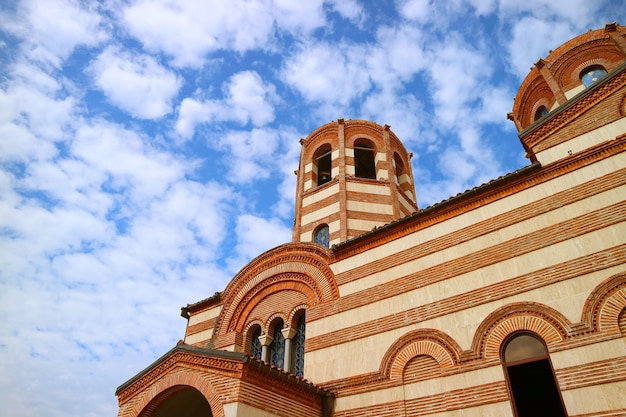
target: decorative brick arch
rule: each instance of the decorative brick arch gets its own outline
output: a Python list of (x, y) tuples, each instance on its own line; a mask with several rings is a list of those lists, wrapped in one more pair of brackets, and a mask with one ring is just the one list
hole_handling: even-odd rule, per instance
[(280, 313), (273, 313), (267, 320), (264, 327), (265, 333), (268, 334), (273, 335), (274, 331), (276, 330), (275, 328), (279, 320), (283, 322), (283, 329), (286, 322), (286, 318), (284, 314)]
[(402, 379), (404, 369), (410, 360), (420, 355), (426, 355), (431, 357), (436, 360), (441, 369), (452, 368), (458, 361), (460, 348), (456, 342), (443, 332), (433, 329), (422, 329), (410, 332), (404, 335), (391, 345), (385, 354), (381, 362), (380, 373), (390, 380), (398, 380)]
[(354, 148), (356, 142), (363, 141), (371, 143), (373, 147), (373, 151), (377, 153), (382, 151), (385, 149), (385, 145), (383, 141), (382, 142), (382, 137), (375, 136), (365, 133), (353, 133), (351, 136), (346, 138), (346, 147)]
[(516, 303), (504, 306), (495, 311), (485, 318), (476, 331), (472, 345), (472, 350), (482, 358), (498, 358), (500, 354), (500, 347), (504, 340), (511, 334), (521, 330), (525, 330), (535, 333), (543, 339), (548, 346), (561, 341), (565, 339), (571, 326), (567, 318), (557, 311), (543, 304), (530, 302), (526, 303)]
[(245, 352), (250, 352), (250, 348), (252, 344), (252, 337), (257, 328), (261, 330), (261, 335), (263, 332), (263, 323), (259, 320), (253, 320), (247, 324), (243, 333), (244, 335), (243, 343), (243, 347)]
[(584, 68), (596, 64), (600, 65), (610, 72), (626, 60), (626, 56), (616, 40), (626, 34), (626, 27), (610, 24), (603, 28), (582, 34), (566, 42), (554, 50), (544, 59), (538, 61), (521, 84), (515, 99), (511, 116), (520, 131), (527, 128), (534, 122), (533, 118), (536, 110), (536, 104), (540, 99), (545, 98), (552, 103), (551, 96), (555, 94), (558, 102), (567, 101), (563, 91), (568, 91), (580, 84), (579, 74)]
[[(250, 312), (268, 296), (284, 291), (292, 290), (305, 295), (311, 305), (320, 303), (322, 295), (311, 278), (306, 275), (290, 273), (279, 275), (266, 279), (250, 290), (238, 305), (239, 307), (233, 313), (227, 330), (241, 332), (244, 328), (248, 321)], [(276, 311), (286, 322), (288, 313), (294, 306), (290, 305), (276, 306), (282, 310)], [(266, 329), (269, 323), (265, 323), (264, 329)]]
[(297, 326), (297, 322), (295, 321), (296, 317), (299, 319), (301, 314), (305, 313), (308, 306), (303, 304), (295, 306), (289, 313), (286, 323), (289, 327), (294, 328)]
[(539, 106), (544, 105), (549, 111), (555, 100), (554, 92), (551, 89), (546, 81), (537, 69), (531, 72), (535, 77), (528, 76), (529, 83), (524, 91), (524, 95), (520, 97), (519, 102), (516, 100), (514, 104), (519, 122), (525, 127), (530, 125), (535, 122), (535, 115)]
[(620, 333), (619, 320), (620, 313), (626, 308), (626, 272), (622, 272), (607, 279), (597, 286), (591, 293), (587, 299), (583, 308), (582, 321), (588, 325), (593, 331), (597, 331), (605, 333)]
[(338, 133), (339, 122), (335, 121), (319, 127), (309, 134), (306, 139), (301, 139), (300, 142), (303, 147), (303, 152), (301, 156), (302, 160), (311, 162), (315, 153), (320, 147), (326, 144), (330, 145), (332, 151), (337, 151), (336, 140)]
[(212, 415), (215, 417), (225, 417), (223, 406), (215, 389), (207, 378), (194, 371), (179, 369), (169, 373), (155, 382), (152, 386), (137, 397), (132, 410), (128, 410), (122, 415), (125, 417), (137, 417), (143, 414), (154, 411), (161, 403), (181, 389), (188, 387), (194, 388), (201, 393), (208, 402), (211, 408)]
[(216, 324), (214, 334), (219, 336), (235, 330), (241, 331), (246, 322), (241, 319), (250, 308), (249, 303), (258, 302), (260, 296), (281, 289), (291, 289), (299, 291), (306, 295), (310, 306), (333, 300), (339, 297), (338, 287), (335, 280), (334, 275), (328, 265), (329, 259), (329, 253), (317, 244), (299, 242), (282, 245), (261, 255), (253, 260), (236, 275), (226, 288), (222, 294), (224, 305)]
[(354, 141), (363, 138), (372, 141), (377, 151), (384, 149), (385, 145), (383, 138), (384, 127), (377, 123), (364, 120), (346, 120), (344, 123), (344, 130), (346, 147), (352, 148), (354, 145)]

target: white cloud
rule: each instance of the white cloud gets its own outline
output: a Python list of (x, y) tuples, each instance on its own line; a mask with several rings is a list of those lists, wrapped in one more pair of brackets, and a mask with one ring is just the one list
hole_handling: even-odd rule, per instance
[(274, 169), (279, 172), (280, 183), (277, 187), (279, 197), (272, 208), (275, 215), (285, 218), (291, 221), (294, 208), (294, 198), (296, 187), (297, 177), (294, 173), (298, 168), (301, 145), (298, 139), (306, 135), (301, 134), (291, 127), (281, 126), (277, 132), (281, 139), (280, 152), (276, 153), (277, 156), (273, 164)]
[(429, 62), (424, 50), (425, 39), (422, 33), (418, 28), (408, 25), (403, 25), (395, 27), (383, 27), (378, 30), (376, 36), (377, 44), (367, 51), (367, 70), (378, 87), (382, 89), (401, 89), (404, 83), (408, 82), (419, 72), (428, 66)]
[(407, 0), (398, 3), (398, 10), (402, 17), (406, 19), (418, 21), (423, 23), (428, 20), (433, 10), (433, 5), (430, 4), (430, 0)]
[(389, 124), (394, 133), (400, 138), (405, 145), (414, 144), (412, 145), (422, 144), (432, 138), (419, 135), (422, 122), (418, 115), (423, 113), (422, 109), (422, 105), (413, 95), (398, 95), (386, 90), (379, 93), (369, 95), (361, 105), (362, 117), (366, 120), (376, 120), (382, 125)]
[(484, 16), (488, 15), (492, 13), (497, 9), (498, 5), (498, 0), (467, 0), (470, 5), (476, 10), (476, 14), (480, 16)]
[(356, 23), (356, 24), (360, 24), (364, 21), (365, 17), (365, 13), (361, 5), (355, 0), (333, 0), (328, 2), (333, 10), (340, 14), (343, 17)]
[(144, 142), (145, 138), (133, 131), (122, 128), (120, 126), (102, 121), (97, 121), (90, 124), (86, 124), (78, 127), (71, 149), (73, 155), (86, 163), (90, 168), (100, 172), (103, 186), (118, 191), (129, 187), (130, 195), (136, 201), (140, 201), (144, 198), (162, 194), (165, 189), (171, 184), (184, 176), (187, 171), (193, 169), (194, 165), (178, 159), (173, 155), (167, 152), (161, 151)]
[(222, 105), (217, 101), (208, 100), (206, 101), (201, 101), (188, 97), (183, 99), (178, 110), (178, 118), (175, 125), (175, 129), (177, 134), (186, 139), (190, 138), (195, 134), (195, 129), (198, 124), (211, 122), (215, 116), (222, 113)]
[(482, 123), (496, 123), (507, 129), (514, 129), (514, 124), (506, 118), (506, 114), (512, 109), (515, 92), (503, 86), (498, 86), (493, 85), (481, 89), (480, 98), (480, 107), (476, 109), (475, 113), (473, 116), (476, 120)]
[(84, 162), (69, 158), (61, 158), (54, 161), (34, 161), (30, 163), (24, 178), (20, 182), (21, 187), (32, 190), (37, 190), (43, 193), (51, 200), (57, 202), (64, 207), (73, 209), (77, 208), (103, 218), (115, 203), (115, 198), (111, 194), (101, 191), (102, 183), (107, 178), (103, 173)]
[(237, 236), (236, 250), (238, 257), (234, 262), (243, 266), (242, 260), (247, 261), (257, 256), (267, 250), (284, 243), (290, 242), (292, 237), (291, 229), (283, 224), (280, 220), (274, 219), (268, 219), (249, 214), (243, 214), (238, 217), (235, 231)]
[(71, 54), (75, 48), (82, 45), (87, 46), (95, 46), (109, 37), (102, 28), (103, 20), (97, 12), (96, 7), (72, 0), (27, 0), (21, 2), (17, 8), (17, 16), (2, 15), (0, 22), (5, 29), (25, 40), (22, 46), (22, 51), (31, 59), (60, 68), (62, 64)]
[[(457, 184), (463, 184), (475, 175), (477, 167), (473, 162), (468, 160), (467, 156), (464, 152), (460, 152), (456, 150), (451, 149), (442, 154), (440, 162), (444, 171), (446, 172), (449, 177), (454, 179)], [(456, 192), (464, 190), (458, 188)]]
[(261, 126), (271, 122), (274, 118), (274, 109), (272, 104), (277, 99), (273, 85), (265, 83), (257, 73), (252, 71), (245, 71), (233, 75), (230, 80), (227, 89), (227, 100), (232, 114), (232, 118), (242, 124), (246, 124), (249, 120), (255, 126)]
[[(21, 130), (22, 127), (29, 129), (31, 133), (40, 138), (57, 141), (67, 138), (66, 130), (74, 115), (76, 100), (70, 96), (65, 97), (57, 91), (46, 91), (53, 86), (48, 84), (40, 90), (38, 84), (30, 84), (31, 77), (13, 83), (4, 90), (0, 90), (0, 103), (5, 104), (0, 111), (0, 122), (5, 123), (5, 129), (9, 128), (8, 124), (13, 124), (13, 131)], [(22, 138), (28, 135), (22, 133)]]
[[(225, 220), (228, 216), (228, 203), (233, 197), (233, 192), (226, 187), (214, 183), (202, 184), (191, 181), (180, 181), (175, 183), (162, 195), (152, 200), (151, 204), (143, 210), (142, 215), (131, 218), (127, 233), (118, 237), (114, 243), (114, 249), (120, 253), (112, 252), (112, 256), (128, 265), (126, 271), (138, 271), (135, 277), (139, 277), (142, 269), (146, 267), (156, 272), (167, 280), (175, 280), (184, 275), (185, 264), (196, 265), (215, 261), (219, 251), (219, 247), (229, 227)], [(140, 265), (131, 265), (136, 260), (140, 261)]]
[(177, 133), (184, 138), (188, 139), (193, 135), (198, 124), (216, 122), (236, 122), (243, 126), (250, 122), (255, 126), (262, 126), (274, 120), (274, 104), (277, 100), (274, 86), (269, 83), (265, 83), (255, 71), (243, 71), (232, 76), (224, 86), (224, 98), (220, 100), (202, 100), (194, 98), (185, 98), (180, 105), (178, 118), (175, 128)]
[(230, 156), (226, 168), (228, 180), (235, 183), (246, 183), (256, 180), (269, 178), (272, 170), (276, 168), (274, 156), (276, 152), (279, 141), (279, 135), (272, 129), (254, 129), (251, 131), (230, 131), (213, 139), (222, 147), (228, 149)]
[(516, 74), (522, 79), (527, 75), (534, 64), (538, 59), (546, 57), (550, 49), (554, 49), (568, 39), (572, 38), (575, 33), (568, 23), (543, 20), (533, 17), (524, 17), (514, 24), (512, 32), (513, 37), (508, 44), (509, 61), (515, 74)]
[(122, 11), (122, 21), (126, 26), (127, 30), (151, 51), (162, 52), (174, 58), (173, 65), (199, 67), (205, 62), (208, 53), (224, 49), (231, 49), (241, 52), (258, 48), (265, 48), (271, 39), (274, 21), (266, 2), (257, 0), (248, 1), (238, 0), (227, 2), (199, 2), (192, 0), (138, 0)]
[(430, 57), (429, 74), (433, 82), (432, 87), (432, 94), (438, 119), (447, 124), (454, 124), (459, 118), (459, 112), (468, 112), (468, 104), (480, 97), (480, 85), (490, 78), (493, 69), (480, 51), (470, 49), (460, 43), (449, 41), (444, 45), (434, 47)]
[(295, 54), (287, 58), (281, 72), (281, 77), (285, 83), (296, 89), (307, 101), (317, 104), (321, 103), (331, 109), (321, 109), (322, 112), (335, 118), (337, 113), (348, 106), (355, 98), (360, 96), (371, 88), (371, 81), (366, 66), (366, 49), (359, 45), (347, 44), (333, 45), (322, 43), (302, 44)]
[(0, 123), (0, 162), (8, 163), (11, 162), (20, 162), (24, 163), (34, 159), (42, 159), (51, 157), (57, 153), (56, 147), (50, 143), (36, 137), (30, 130), (23, 126), (12, 123)]
[(273, 13), (275, 17), (277, 25), (281, 28), (290, 32), (296, 33), (300, 32), (307, 33), (315, 29), (324, 25), (325, 21), (325, 14), (323, 10), (323, 0), (312, 0), (301, 2), (295, 2), (291, 0), (273, 0)]
[(155, 59), (149, 56), (133, 54), (122, 51), (115, 47), (107, 47), (90, 66), (88, 71), (93, 77), (96, 84), (113, 104), (137, 118), (150, 119), (162, 117), (172, 111), (172, 101), (177, 94), (182, 82), (178, 76), (157, 63)]
[(561, 21), (566, 21), (571, 25), (578, 27), (577, 33), (584, 29), (584, 25), (587, 19), (581, 19), (581, 16), (593, 16), (606, 5), (604, 1), (570, 0), (566, 2), (543, 0), (527, 0), (523, 1), (511, 0), (500, 0), (500, 11), (505, 18), (519, 17), (520, 14), (530, 13), (534, 17), (538, 19), (542, 19), (548, 22)]

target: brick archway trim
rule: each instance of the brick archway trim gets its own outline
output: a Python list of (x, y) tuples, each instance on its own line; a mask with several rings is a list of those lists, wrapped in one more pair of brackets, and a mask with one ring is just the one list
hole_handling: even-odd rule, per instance
[(626, 306), (626, 272), (622, 272), (610, 277), (598, 285), (591, 293), (587, 299), (584, 306), (581, 320), (593, 331), (597, 331), (605, 333), (620, 333), (618, 318), (620, 313)]
[[(247, 322), (249, 313), (264, 299), (268, 296), (275, 293), (287, 290), (292, 290), (297, 291), (305, 295), (311, 305), (321, 302), (321, 295), (319, 289), (311, 278), (303, 274), (292, 274), (279, 275), (263, 280), (256, 286), (250, 289), (246, 295), (240, 301), (236, 306), (231, 305), (230, 307), (233, 311), (226, 331), (235, 331), (242, 332)], [(287, 324), (289, 311), (285, 311), (283, 319)], [(294, 306), (286, 306), (290, 309)]]
[(404, 335), (391, 345), (385, 354), (381, 362), (380, 373), (390, 380), (397, 380), (402, 379), (404, 369), (408, 362), (415, 357), (421, 355), (425, 355), (433, 357), (439, 364), (442, 369), (451, 368), (458, 362), (461, 350), (457, 343), (448, 335), (436, 329), (419, 329), (408, 333)]
[(506, 337), (516, 331), (525, 330), (533, 332), (540, 336), (545, 342), (548, 347), (565, 339), (570, 332), (571, 324), (566, 317), (556, 310), (543, 304), (530, 302), (521, 302), (507, 305), (498, 309), (485, 318), (476, 331), (472, 345), (473, 352), (483, 358), (499, 358), (501, 346)]
[(332, 271), (328, 265), (329, 261), (329, 253), (318, 245), (299, 242), (282, 245), (259, 256), (252, 261), (238, 273), (228, 285), (222, 294), (223, 308), (218, 318), (215, 328), (215, 335), (225, 334), (238, 324), (238, 316), (245, 307), (245, 300), (250, 298), (255, 292), (264, 287), (266, 282), (280, 280), (284, 277), (288, 281), (299, 281), (311, 289), (305, 293), (312, 306), (339, 298), (339, 290)]
[[(183, 387), (192, 387), (199, 391), (206, 399), (210, 406), (214, 417), (224, 417), (224, 411), (219, 395), (208, 376), (214, 376), (220, 378), (239, 377), (241, 372), (246, 356), (240, 353), (217, 351), (180, 344), (116, 390), (120, 407), (118, 417), (137, 417), (157, 408), (163, 400)], [(211, 369), (211, 374), (202, 373), (198, 368)], [(162, 394), (166, 396), (159, 399)]]
[(178, 369), (156, 382), (152, 389), (141, 394), (138, 399), (133, 411), (139, 410), (139, 414), (134, 414), (128, 417), (141, 416), (151, 416), (165, 400), (179, 391), (187, 387), (193, 388), (200, 392), (210, 405), (211, 411), (213, 417), (224, 417), (224, 412), (222, 404), (212, 384), (206, 378), (206, 376), (202, 376), (196, 371), (192, 371), (188, 369)]
[[(246, 398), (253, 398), (256, 389), (261, 389), (268, 393), (273, 391), (282, 392), (277, 396), (293, 406), (303, 406), (321, 410), (323, 401), (332, 399), (332, 394), (302, 378), (263, 363), (242, 353), (197, 347), (181, 343), (147, 368), (116, 389), (119, 405), (118, 417), (139, 417), (156, 411), (161, 403), (171, 395), (186, 387), (190, 387), (199, 391), (207, 400), (215, 417), (225, 417), (223, 404), (229, 402), (246, 402)], [(259, 397), (253, 407), (262, 408), (263, 397)], [(276, 408), (280, 406), (276, 403), (267, 410), (276, 413)], [(233, 390), (237, 386), (241, 388)]]

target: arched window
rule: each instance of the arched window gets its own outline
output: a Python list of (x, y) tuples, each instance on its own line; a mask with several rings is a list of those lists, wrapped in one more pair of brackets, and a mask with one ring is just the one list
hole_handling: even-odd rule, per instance
[(393, 156), (394, 160), (396, 179), (397, 184), (399, 185), (401, 190), (405, 191), (409, 191), (411, 189), (410, 184), (410, 179), (407, 172), (405, 165), (402, 159), (396, 151)]
[(354, 145), (355, 173), (356, 177), (363, 178), (376, 179), (375, 152), (374, 148), (370, 141), (363, 139), (358, 139)]
[(315, 229), (314, 236), (314, 242), (326, 248), (329, 248), (329, 226), (325, 224), (319, 226)]
[(548, 352), (542, 340), (533, 334), (527, 333), (519, 333), (514, 335), (505, 342), (502, 354), (502, 360), (505, 370), (506, 377), (514, 412), (516, 417), (536, 417), (540, 416), (561, 417), (567, 417), (550, 362)]
[(303, 312), (298, 319), (297, 324), (296, 333), (294, 337), (293, 344), (294, 369), (293, 373), (303, 378), (304, 372), (304, 355), (305, 333), (306, 328), (305, 319), (305, 315)]
[(282, 333), (283, 325), (283, 320), (278, 320), (274, 326), (273, 339), (270, 345), (270, 364), (275, 366), (279, 368), (284, 368), (285, 348), (285, 342), (284, 337)]
[(396, 176), (397, 183), (400, 184), (402, 183), (402, 176), (404, 175), (405, 171), (404, 165), (401, 158), (400, 157), (397, 153), (394, 153), (394, 160)]
[(596, 65), (597, 66), (592, 66), (585, 69), (580, 73), (580, 78), (585, 87), (589, 87), (607, 74), (607, 71), (603, 67)]
[(314, 167), (313, 171), (314, 177), (314, 183), (318, 186), (322, 185), (328, 182), (332, 179), (332, 150), (329, 144), (325, 144), (318, 148), (314, 154)]
[(258, 325), (252, 332), (251, 338), (251, 342), (250, 355), (260, 360), (262, 357), (262, 345), (260, 339), (261, 333), (261, 329)]
[(535, 113), (535, 117), (534, 120), (536, 121), (547, 115), (549, 113), (548, 109), (544, 106), (540, 106)]

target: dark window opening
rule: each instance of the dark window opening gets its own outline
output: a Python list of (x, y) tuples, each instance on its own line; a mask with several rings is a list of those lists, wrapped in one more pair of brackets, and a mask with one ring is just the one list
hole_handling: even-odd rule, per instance
[(537, 110), (535, 114), (535, 121), (536, 121), (547, 115), (549, 113), (548, 109), (544, 106), (540, 106)]
[(530, 334), (520, 334), (508, 340), (503, 353), (503, 360), (512, 403), (516, 417), (567, 417), (545, 345), (538, 338)]
[(400, 156), (396, 153), (394, 153), (394, 159), (396, 178), (396, 183), (401, 186), (402, 190), (406, 190), (406, 187), (402, 187), (408, 182), (408, 179), (404, 176), (406, 172), (403, 161), (402, 160)]
[(306, 327), (305, 320), (305, 314), (303, 313), (299, 318), (297, 324), (297, 330), (293, 340), (294, 344), (294, 373), (298, 376), (303, 377), (304, 373), (304, 356), (305, 334)]
[(273, 339), (270, 345), (270, 349), (271, 355), (270, 360), (270, 364), (275, 366), (279, 368), (284, 368), (285, 348), (285, 342), (284, 337), (282, 333), (283, 325), (283, 321), (281, 320), (275, 324), (274, 329)]
[(355, 170), (355, 176), (361, 178), (376, 179), (376, 170), (374, 154), (374, 149), (368, 146), (364, 145), (354, 146)]
[(317, 186), (327, 183), (331, 180), (331, 172), (332, 166), (331, 155), (331, 151), (329, 151), (317, 158)]
[(250, 355), (260, 360), (261, 360), (262, 356), (262, 347), (260, 339), (259, 339), (261, 335), (261, 328), (259, 327), (252, 333), (251, 340), (251, 344)]

